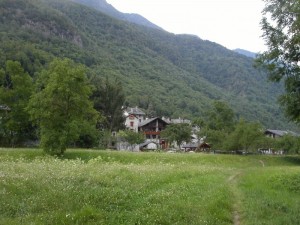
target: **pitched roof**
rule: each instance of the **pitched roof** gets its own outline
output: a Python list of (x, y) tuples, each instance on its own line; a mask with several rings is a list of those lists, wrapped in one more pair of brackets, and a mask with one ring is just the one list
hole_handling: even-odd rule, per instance
[(279, 130), (275, 130), (267, 129), (265, 132), (266, 134), (269, 133), (280, 136), (282, 136), (288, 133), (285, 131)]
[(9, 111), (11, 110), (8, 106), (4, 105), (0, 105), (0, 110)]
[(163, 122), (164, 123), (169, 124), (167, 122), (158, 117), (153, 117), (155, 118), (148, 119), (140, 123), (139, 126), (140, 127), (144, 126), (158, 119), (159, 120)]
[(151, 143), (153, 143), (157, 145), (158, 144), (152, 141), (147, 141), (139, 145), (142, 149), (144, 147)]
[(126, 110), (126, 111), (128, 114), (141, 115), (145, 115), (145, 114), (142, 110), (137, 107), (132, 108), (130, 107), (129, 106)]
[(267, 129), (265, 132), (265, 134), (270, 133), (281, 137), (285, 135), (289, 134), (293, 136), (300, 136), (296, 133), (291, 131), (275, 130)]

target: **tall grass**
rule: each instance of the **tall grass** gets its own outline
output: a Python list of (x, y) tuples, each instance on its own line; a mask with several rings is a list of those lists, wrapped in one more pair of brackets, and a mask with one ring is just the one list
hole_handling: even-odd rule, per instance
[[(233, 214), (237, 200), (241, 202), (240, 209), (241, 221), (245, 224), (281, 224), (273, 222), (280, 216), (282, 224), (298, 224), (294, 221), (299, 221), (299, 204), (296, 200), (299, 196), (298, 188), (299, 180), (293, 183), (295, 177), (299, 171), (297, 157), (285, 158), (279, 157), (239, 156), (192, 154), (140, 153), (82, 150), (68, 150), (63, 158), (50, 157), (35, 149), (28, 150), (20, 149), (16, 150), (6, 149), (0, 149), (0, 224), (153, 224), (233, 224)], [(235, 174), (240, 174), (233, 183), (229, 178)], [(261, 208), (268, 205), (272, 209), (263, 211)], [(290, 189), (284, 189), (285, 183), (289, 183)], [(274, 213), (273, 217), (264, 214), (266, 213)], [(291, 175), (288, 179), (284, 174)], [(264, 168), (260, 161), (264, 162)], [(240, 194), (236, 195), (237, 190)]]

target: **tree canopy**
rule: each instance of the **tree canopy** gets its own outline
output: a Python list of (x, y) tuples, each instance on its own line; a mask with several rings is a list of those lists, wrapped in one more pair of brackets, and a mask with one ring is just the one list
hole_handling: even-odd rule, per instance
[(282, 95), (280, 99), (281, 104), (285, 107), (286, 115), (292, 120), (300, 124), (300, 69), (299, 65), (300, 55), (300, 4), (299, 0), (264, 0), (265, 6), (261, 23), (263, 33), (263, 37), (268, 48), (269, 49), (258, 56), (258, 64), (263, 66), (268, 70), (271, 80), (276, 81), (284, 80), (286, 93)]
[(95, 131), (97, 115), (99, 115), (94, 108), (92, 102), (88, 99), (92, 93), (91, 85), (89, 84), (85, 73), (86, 71), (85, 67), (75, 63), (68, 59), (56, 59), (50, 64), (49, 69), (43, 71), (40, 75), (36, 94), (31, 99), (28, 108), (32, 118), (38, 125), (40, 129), (41, 145), (44, 149), (46, 151), (53, 154), (63, 154), (70, 143), (77, 140), (80, 135), (87, 134), (90, 132)]
[[(110, 132), (114, 131), (118, 131), (124, 127), (125, 118), (123, 115), (123, 108), (125, 100), (125, 96), (121, 82), (116, 78), (110, 81), (108, 77), (102, 79), (97, 75), (92, 81), (95, 88), (93, 92), (92, 99), (94, 103), (94, 108), (104, 116), (104, 121), (101, 121), (101, 125), (103, 129), (107, 129)], [(97, 126), (100, 127), (100, 125)]]
[(127, 142), (130, 144), (131, 148), (131, 150), (134, 150), (134, 145), (140, 144), (145, 141), (145, 136), (144, 134), (140, 132), (136, 132), (129, 130), (125, 130), (120, 132), (120, 136)]
[(264, 138), (263, 129), (259, 123), (249, 122), (244, 121), (246, 120), (241, 119), (236, 125), (234, 131), (230, 133), (228, 137), (225, 141), (225, 148), (229, 150), (246, 150), (244, 151), (257, 150), (258, 147), (259, 149), (261, 143)]
[(164, 138), (167, 138), (170, 144), (174, 142), (177, 144), (178, 148), (180, 148), (182, 143), (185, 142), (189, 142), (191, 139), (192, 128), (191, 127), (189, 124), (179, 123), (181, 124), (171, 124), (166, 127), (166, 129), (161, 132), (161, 136)]

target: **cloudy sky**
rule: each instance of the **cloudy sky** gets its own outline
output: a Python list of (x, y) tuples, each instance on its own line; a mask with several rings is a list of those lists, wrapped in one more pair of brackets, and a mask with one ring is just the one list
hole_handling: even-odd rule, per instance
[(177, 34), (193, 34), (198, 36), (203, 39), (212, 41), (220, 44), (230, 49), (240, 48), (254, 52), (264, 51), (266, 48), (261, 37), (262, 34), (260, 26), (261, 14), (264, 4), (262, 0), (107, 0), (107, 2), (114, 6), (118, 11), (129, 13), (136, 13), (141, 15), (167, 31)]

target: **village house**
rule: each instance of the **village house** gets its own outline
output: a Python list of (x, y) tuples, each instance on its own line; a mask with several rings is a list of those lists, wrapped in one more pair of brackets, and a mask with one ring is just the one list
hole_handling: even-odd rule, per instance
[[(178, 124), (182, 123), (191, 124), (191, 121), (183, 118), (173, 119), (163, 117), (161, 118), (157, 117), (151, 118), (146, 118), (146, 113), (137, 107), (132, 108), (128, 107), (124, 112), (126, 118), (125, 125), (126, 129), (131, 130), (135, 132), (142, 132), (145, 136), (145, 142), (139, 145), (140, 150), (145, 149), (167, 149), (170, 143), (168, 143), (166, 139), (161, 138), (161, 132), (170, 124)], [(198, 139), (196, 134), (199, 129), (193, 128), (193, 133), (191, 134), (192, 138), (192, 144), (197, 145), (200, 143)]]
[(6, 112), (11, 110), (8, 106), (4, 105), (0, 105), (0, 110), (2, 111), (6, 111)]
[(168, 124), (167, 122), (158, 117), (153, 118), (149, 119), (148, 119), (139, 124), (138, 130), (139, 132), (143, 132), (145, 136), (147, 142), (151, 141), (158, 144), (161, 149), (165, 149), (168, 147), (167, 142), (166, 140), (161, 138), (161, 131), (163, 131), (166, 127)]
[(127, 108), (124, 112), (124, 114), (126, 118), (125, 122), (125, 126), (126, 128), (135, 132), (138, 132), (138, 128), (140, 123), (141, 123), (146, 119), (146, 115), (142, 110), (137, 107), (133, 107), (135, 108)]
[(299, 136), (299, 135), (294, 132), (290, 131), (276, 130), (267, 129), (264, 133), (266, 136), (273, 138), (280, 138), (284, 136), (284, 135)]

